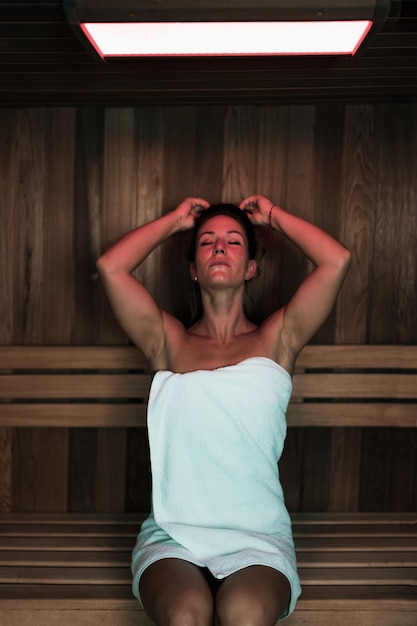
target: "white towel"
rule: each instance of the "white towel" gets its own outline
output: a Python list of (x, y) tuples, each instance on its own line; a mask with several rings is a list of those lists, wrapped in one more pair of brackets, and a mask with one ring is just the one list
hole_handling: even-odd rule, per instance
[(221, 578), (248, 565), (263, 564), (277, 569), (287, 576), (291, 585), (291, 612), (301, 591), (297, 574), (290, 518), (286, 509), (279, 479), (277, 463), (281, 455), (286, 434), (285, 414), (291, 393), (291, 377), (284, 369), (268, 358), (254, 356), (234, 365), (211, 370), (199, 370), (183, 374), (161, 371), (156, 373), (152, 385), (148, 408), (148, 427), (152, 466), (153, 512), (158, 530), (162, 529), (193, 556), (192, 561), (208, 567), (215, 577)]

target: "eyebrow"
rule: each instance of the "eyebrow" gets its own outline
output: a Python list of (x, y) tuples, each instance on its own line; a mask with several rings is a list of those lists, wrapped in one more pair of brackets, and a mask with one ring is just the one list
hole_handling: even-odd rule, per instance
[[(244, 234), (242, 232), (235, 230), (228, 230), (230, 231), (226, 231), (226, 235), (235, 234), (239, 235), (243, 238), (245, 238)], [(200, 238), (204, 235), (214, 235), (217, 233), (214, 231), (205, 231), (201, 233), (200, 233), (198, 237), (199, 238)]]

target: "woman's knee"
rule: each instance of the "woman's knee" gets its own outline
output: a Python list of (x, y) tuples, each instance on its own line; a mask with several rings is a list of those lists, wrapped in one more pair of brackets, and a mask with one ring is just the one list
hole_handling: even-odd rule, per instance
[(268, 571), (263, 568), (250, 568), (233, 576), (220, 587), (216, 597), (215, 620), (216, 626), (258, 626), (274, 626), (278, 620), (286, 611), (288, 607), (290, 594), (288, 580), (277, 572)]
[(216, 626), (234, 626), (238, 624), (241, 626), (268, 626), (276, 623), (275, 617), (271, 619), (271, 613), (268, 607), (265, 606), (259, 598), (246, 594), (242, 591), (241, 593), (228, 594), (216, 603), (216, 609), (215, 622)]
[(208, 626), (212, 624), (213, 605), (211, 597), (199, 590), (189, 588), (177, 593), (175, 597), (171, 597), (170, 601), (165, 604), (161, 617), (161, 621), (157, 622), (158, 626)]
[(171, 559), (167, 559), (158, 562), (150, 566), (143, 574), (140, 587), (141, 597), (145, 611), (157, 626), (208, 626), (212, 624), (213, 614), (213, 597), (205, 580), (198, 568), (188, 563)]

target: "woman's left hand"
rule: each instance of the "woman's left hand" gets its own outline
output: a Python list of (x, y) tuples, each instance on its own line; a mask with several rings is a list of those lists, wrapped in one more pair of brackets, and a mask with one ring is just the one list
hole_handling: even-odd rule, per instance
[(258, 194), (249, 197), (242, 201), (239, 206), (240, 209), (246, 212), (249, 218), (254, 225), (259, 225), (263, 226), (270, 225), (270, 213), (272, 206), (274, 206), (273, 202), (268, 198), (262, 195)]

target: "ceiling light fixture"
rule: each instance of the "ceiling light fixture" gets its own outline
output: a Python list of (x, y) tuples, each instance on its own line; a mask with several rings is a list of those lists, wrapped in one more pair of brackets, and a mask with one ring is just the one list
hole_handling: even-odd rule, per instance
[(109, 57), (175, 56), (292, 55), (353, 55), (363, 46), (365, 41), (381, 24), (388, 14), (390, 2), (386, 0), (324, 0), (320, 3), (309, 0), (130, 0), (64, 0), (64, 7), (68, 21), (90, 50), (100, 59)]

